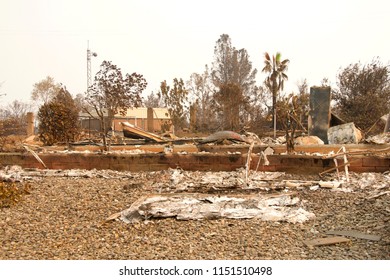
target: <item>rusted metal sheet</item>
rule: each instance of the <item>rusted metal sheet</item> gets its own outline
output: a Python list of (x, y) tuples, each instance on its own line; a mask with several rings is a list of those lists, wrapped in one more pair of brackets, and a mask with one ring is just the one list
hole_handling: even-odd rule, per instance
[(190, 220), (213, 219), (225, 218), (230, 219), (246, 219), (255, 218), (270, 221), (285, 221), (293, 223), (300, 223), (316, 218), (314, 214), (307, 211), (297, 205), (299, 198), (290, 194), (268, 196), (252, 195), (217, 195), (198, 193), (169, 193), (165, 194), (154, 194), (142, 197), (133, 203), (131, 207), (121, 212), (121, 220), (127, 223), (132, 223), (153, 218), (175, 218), (181, 220)]
[(309, 240), (304, 241), (304, 244), (310, 247), (311, 246), (316, 246), (331, 245), (335, 244), (340, 243), (350, 242), (350, 239), (342, 237), (328, 237), (324, 238), (321, 238)]
[(231, 140), (241, 142), (249, 143), (249, 142), (246, 138), (239, 134), (235, 132), (231, 131), (219, 131), (205, 138), (199, 140), (198, 142), (201, 144), (209, 143), (213, 142), (217, 142), (225, 140)]
[(125, 137), (135, 139), (143, 139), (147, 141), (156, 142), (163, 142), (167, 141), (163, 138), (155, 134), (146, 131), (131, 124), (127, 122), (121, 122), (121, 124), (123, 128), (123, 133)]
[(355, 231), (329, 231), (325, 234), (338, 235), (352, 237), (353, 237), (361, 239), (365, 239), (374, 241), (378, 241), (382, 238), (381, 237), (377, 235), (367, 234), (361, 232)]

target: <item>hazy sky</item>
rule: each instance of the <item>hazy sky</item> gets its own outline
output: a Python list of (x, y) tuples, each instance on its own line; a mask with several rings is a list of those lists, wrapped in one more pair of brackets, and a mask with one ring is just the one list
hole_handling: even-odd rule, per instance
[(289, 80), (286, 84), (286, 91), (296, 90), (296, 83), (306, 78), (310, 86), (319, 85), (322, 78), (328, 77), (333, 85), (340, 68), (356, 62), (368, 63), (377, 55), (386, 65), (390, 60), (390, 2), (385, 0), (328, 0), (324, 1), (304, 0), (255, 1), (177, 0), (143, 1), (133, 0), (86, 1), (80, 0), (0, 0), (0, 83), (2, 82), (0, 102), (3, 105), (14, 100), (29, 101), (33, 84), (50, 75), (58, 82), (62, 82), (73, 95), (85, 92), (87, 79), (86, 53), (88, 40), (92, 51), (96, 52), (99, 56), (92, 58), (92, 71), (93, 77), (103, 60), (109, 60), (120, 67), (123, 73), (135, 72), (144, 75), (149, 85), (145, 93), (157, 92), (161, 81), (166, 80), (169, 84), (176, 77), (187, 81), (193, 72), (202, 73), (206, 64), (211, 66), (215, 44), (221, 34), (228, 34), (237, 49), (245, 48), (248, 52), (254, 68), (258, 68), (257, 83), (261, 84), (265, 77), (260, 72), (263, 66), (263, 52), (279, 52), (291, 61), (288, 71)]

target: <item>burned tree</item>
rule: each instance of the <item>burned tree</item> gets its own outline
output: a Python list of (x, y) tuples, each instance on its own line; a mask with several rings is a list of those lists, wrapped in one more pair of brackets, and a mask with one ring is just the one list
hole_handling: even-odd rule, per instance
[(209, 130), (216, 126), (217, 121), (215, 115), (212, 111), (212, 105), (214, 101), (213, 94), (213, 90), (214, 88), (212, 84), (208, 67), (206, 64), (205, 71), (201, 74), (195, 73), (191, 74), (190, 79), (187, 83), (190, 96), (191, 103), (194, 110), (196, 120), (194, 125), (194, 129), (200, 131), (204, 132)]
[(1, 136), (5, 136), (13, 134), (14, 135), (23, 135), (26, 133), (27, 113), (31, 109), (29, 104), (23, 102), (21, 101), (15, 100), (10, 103), (5, 107), (0, 109), (0, 127), (2, 128), (0, 134)]
[(222, 128), (225, 130), (229, 130), (238, 131), (240, 128), (239, 115), (240, 117), (240, 105), (244, 103), (244, 98), (243, 93), (241, 89), (237, 84), (231, 83), (228, 83), (221, 85), (219, 91), (214, 94), (215, 98), (214, 100), (218, 107), (221, 114), (221, 120), (223, 121)]
[(86, 102), (90, 107), (83, 110), (95, 118), (94, 112), (97, 116), (100, 121), (100, 126), (103, 139), (103, 143), (106, 150), (108, 149), (107, 142), (107, 133), (109, 130), (113, 119), (116, 114), (126, 115), (127, 109), (133, 107), (137, 107), (142, 104), (141, 93), (147, 87), (147, 82), (141, 74), (134, 73), (123, 76), (120, 68), (109, 61), (103, 61), (101, 65), (100, 70), (95, 77), (94, 82), (88, 90), (86, 97)]
[(305, 101), (305, 95), (297, 95), (291, 94), (287, 97), (277, 102), (277, 114), (279, 117), (279, 122), (282, 126), (285, 132), (286, 138), (286, 148), (288, 153), (292, 153), (294, 150), (294, 142), (295, 134), (298, 129), (306, 130), (301, 122), (301, 117), (305, 109), (304, 103)]
[(78, 118), (79, 112), (71, 95), (65, 88), (61, 88), (52, 100), (43, 104), (40, 108), (38, 114), (39, 125), (38, 127), (40, 140), (46, 145), (52, 145), (59, 142), (69, 143), (76, 140), (80, 133), (80, 128)]
[(60, 84), (55, 82), (54, 78), (50, 76), (47, 76), (47, 77), (39, 82), (38, 82), (33, 85), (33, 89), (31, 93), (31, 99), (37, 103), (40, 104), (48, 103), (49, 101), (55, 97), (61, 88)]
[(364, 65), (357, 63), (351, 64), (342, 70), (338, 75), (337, 86), (339, 87), (332, 92), (334, 97), (337, 102), (336, 108), (339, 116), (345, 120), (353, 122), (365, 132), (382, 116), (389, 112), (390, 102), (390, 65), (383, 65), (376, 57), (371, 63)]
[(163, 102), (167, 107), (169, 112), (171, 116), (172, 122), (175, 128), (182, 129), (185, 125), (187, 120), (186, 118), (186, 114), (188, 110), (187, 101), (188, 103), (188, 92), (186, 88), (182, 79), (175, 78), (173, 81), (173, 87), (169, 86), (166, 81), (161, 82), (159, 95), (160, 95)]
[[(222, 34), (216, 44), (214, 51), (214, 61), (212, 65), (211, 77), (214, 85), (217, 89), (216, 91), (218, 96), (219, 102), (216, 102), (214, 109), (217, 115), (223, 115), (220, 119), (224, 121), (224, 123), (219, 124), (226, 129), (236, 129), (236, 127), (226, 127), (226, 120), (230, 117), (239, 118), (238, 126), (242, 126), (244, 122), (246, 122), (249, 117), (249, 107), (250, 96), (256, 92), (255, 87), (255, 78), (257, 71), (256, 69), (252, 69), (252, 63), (250, 62), (248, 52), (244, 49), (237, 50), (232, 44), (229, 35), (225, 34)], [(235, 95), (234, 99), (237, 103), (234, 104), (235, 109), (231, 108), (237, 113), (236, 117), (229, 113), (233, 111), (225, 109), (232, 106), (230, 98)], [(230, 120), (229, 123), (236, 125), (238, 120)], [(223, 96), (228, 93), (229, 96)]]

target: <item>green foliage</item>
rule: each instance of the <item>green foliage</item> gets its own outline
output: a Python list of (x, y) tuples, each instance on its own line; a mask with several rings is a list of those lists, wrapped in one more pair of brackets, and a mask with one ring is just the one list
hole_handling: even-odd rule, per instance
[(182, 79), (178, 80), (177, 78), (174, 78), (173, 83), (173, 87), (168, 86), (166, 81), (161, 82), (160, 89), (160, 94), (162, 99), (165, 105), (166, 105), (171, 116), (172, 122), (176, 129), (182, 129), (186, 124), (186, 115), (188, 111), (188, 92), (186, 88)]
[[(291, 62), (287, 59), (281, 61), (281, 55), (278, 51), (272, 58), (267, 52), (264, 55), (264, 67), (261, 71), (268, 74), (268, 76), (264, 82), (265, 85), (272, 94), (272, 106), (273, 120), (275, 127), (276, 123), (277, 100), (279, 93), (283, 90), (284, 86), (284, 81), (288, 79), (288, 76), (284, 73), (287, 71), (289, 62)], [(276, 127), (274, 128), (274, 137), (276, 137)]]
[(377, 57), (370, 64), (362, 65), (361, 62), (352, 64), (341, 70), (338, 76), (337, 84), (338, 88), (332, 91), (334, 98), (337, 102), (336, 109), (340, 117), (348, 121), (353, 122), (365, 132), (382, 116), (389, 113), (390, 103), (390, 65), (383, 65)]
[(20, 201), (23, 195), (31, 193), (30, 192), (31, 186), (27, 183), (23, 185), (19, 185), (19, 187), (16, 183), (4, 182), (0, 182), (0, 209), (2, 208), (6, 208), (10, 207)]
[(268, 53), (265, 53), (264, 58), (264, 67), (261, 71), (268, 74), (268, 76), (265, 80), (265, 84), (272, 94), (273, 98), (273, 107), (276, 103), (278, 93), (284, 88), (284, 80), (288, 80), (288, 76), (284, 73), (288, 70), (288, 65), (290, 61), (286, 59), (282, 61), (281, 59), (281, 55), (278, 51), (272, 58)]
[(80, 133), (80, 127), (78, 118), (79, 111), (73, 99), (68, 91), (63, 88), (57, 94), (50, 102), (43, 104), (40, 108), (38, 113), (39, 125), (39, 139), (46, 145), (52, 145), (59, 142), (63, 142), (68, 143), (76, 140)]

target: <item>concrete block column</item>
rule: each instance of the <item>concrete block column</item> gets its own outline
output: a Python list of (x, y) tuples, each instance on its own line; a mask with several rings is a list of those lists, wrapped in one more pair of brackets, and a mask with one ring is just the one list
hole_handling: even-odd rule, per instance
[(309, 135), (317, 136), (326, 144), (328, 144), (328, 137), (327, 135), (330, 124), (331, 114), (330, 104), (331, 100), (331, 91), (330, 87), (310, 87), (310, 96), (309, 98), (310, 108), (308, 121)]
[(154, 121), (153, 108), (147, 108), (147, 131), (150, 132), (154, 132)]
[(30, 136), (34, 134), (34, 116), (33, 112), (28, 112), (27, 115), (27, 136)]

